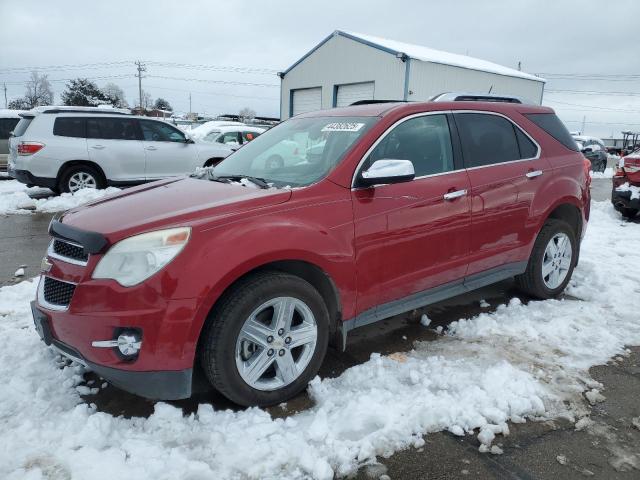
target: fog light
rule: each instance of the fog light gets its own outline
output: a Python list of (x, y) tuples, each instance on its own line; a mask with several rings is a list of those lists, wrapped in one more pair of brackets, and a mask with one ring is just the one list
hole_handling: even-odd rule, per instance
[(126, 330), (121, 332), (116, 340), (96, 341), (91, 342), (93, 347), (102, 348), (117, 348), (123, 356), (131, 357), (137, 354), (141, 348), (141, 338), (139, 332), (128, 330)]

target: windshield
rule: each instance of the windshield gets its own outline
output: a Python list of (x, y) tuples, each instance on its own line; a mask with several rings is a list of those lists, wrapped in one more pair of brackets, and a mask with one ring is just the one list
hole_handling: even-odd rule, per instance
[(212, 131), (202, 138), (204, 141), (213, 142), (220, 136), (221, 132), (219, 131)]
[(220, 163), (214, 170), (214, 176), (243, 176), (259, 178), (275, 186), (307, 186), (323, 178), (340, 162), (347, 151), (378, 119), (377, 117), (313, 117), (288, 120), (260, 135)]

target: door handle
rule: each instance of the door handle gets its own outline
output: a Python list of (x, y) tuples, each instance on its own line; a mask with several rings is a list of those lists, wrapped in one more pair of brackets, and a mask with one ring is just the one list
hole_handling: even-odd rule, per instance
[(106, 148), (102, 145), (92, 145), (91, 149), (92, 148), (98, 150), (100, 150)]
[(153, 151), (157, 150), (157, 147), (153, 146), (148, 146), (144, 148), (147, 150)]
[(543, 175), (543, 171), (541, 170), (537, 170), (533, 171), (530, 171), (526, 173), (526, 177), (530, 179)]
[(447, 201), (451, 201), (456, 199), (467, 195), (467, 191), (468, 190), (464, 189), (463, 190), (459, 190), (451, 192), (449, 192), (443, 195), (443, 199)]

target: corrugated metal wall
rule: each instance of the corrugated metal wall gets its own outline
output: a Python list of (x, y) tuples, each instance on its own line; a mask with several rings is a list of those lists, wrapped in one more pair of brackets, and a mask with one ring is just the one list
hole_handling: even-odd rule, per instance
[(415, 101), (424, 101), (438, 94), (446, 92), (457, 92), (488, 93), (490, 89), (492, 94), (513, 95), (523, 97), (533, 102), (540, 104), (542, 100), (543, 88), (543, 82), (473, 70), (441, 64), (423, 62), (412, 59), (410, 69), (409, 95), (407, 99)]
[[(334, 90), (337, 85), (375, 81), (374, 92), (374, 99), (403, 99), (404, 95), (406, 64), (393, 54), (339, 35), (335, 35), (326, 42), (284, 76), (281, 86), (281, 118), (285, 119), (290, 117), (291, 89), (322, 87), (322, 109), (332, 108), (334, 104)], [(437, 94), (447, 92), (490, 93), (520, 96), (538, 104), (542, 103), (543, 82), (479, 71), (448, 65), (432, 63), (410, 59), (409, 91), (408, 100), (425, 101)]]
[(284, 76), (282, 80), (281, 97), (281, 119), (289, 118), (290, 112), (290, 90), (299, 88), (322, 87), (322, 109), (328, 109), (333, 107), (334, 86), (342, 84), (355, 83), (371, 81), (375, 81), (374, 94), (374, 99), (403, 99), (405, 64), (393, 55), (341, 36), (334, 36)]

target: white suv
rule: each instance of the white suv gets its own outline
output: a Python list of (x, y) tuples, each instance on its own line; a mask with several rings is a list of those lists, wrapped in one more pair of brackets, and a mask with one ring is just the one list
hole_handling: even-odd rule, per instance
[(22, 119), (15, 128), (9, 144), (8, 174), (25, 184), (47, 187), (55, 191), (73, 192), (83, 188), (104, 188), (108, 186), (125, 186), (193, 172), (198, 167), (214, 165), (238, 148), (223, 144), (195, 141), (188, 135), (166, 122), (146, 117), (133, 116), (126, 110), (107, 108), (77, 107), (38, 107), (21, 115)]

